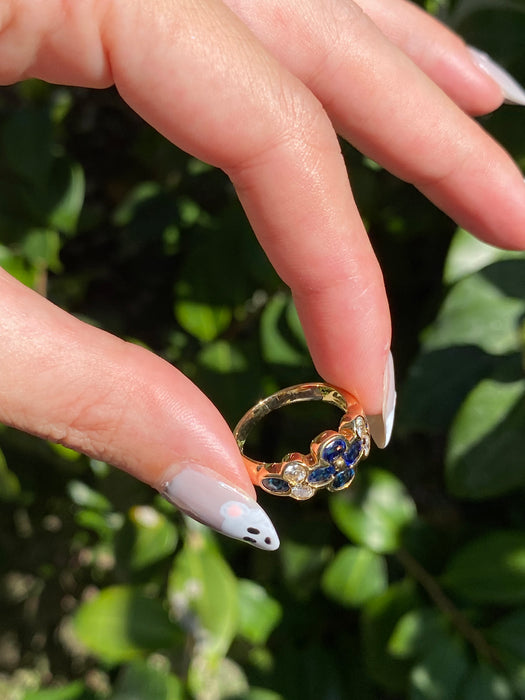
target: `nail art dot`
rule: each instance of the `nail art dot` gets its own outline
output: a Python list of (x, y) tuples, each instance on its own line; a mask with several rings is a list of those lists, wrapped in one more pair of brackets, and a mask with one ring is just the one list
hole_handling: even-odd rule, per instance
[(252, 543), (256, 543), (256, 539), (255, 539), (251, 537), (246, 536), (242, 538), (244, 539), (242, 540)]
[(267, 545), (269, 545), (273, 542), (272, 541), (270, 537), (266, 537), (264, 541)]
[(260, 530), (252, 527), (248, 527), (247, 530), (249, 533), (254, 534), (260, 534)]

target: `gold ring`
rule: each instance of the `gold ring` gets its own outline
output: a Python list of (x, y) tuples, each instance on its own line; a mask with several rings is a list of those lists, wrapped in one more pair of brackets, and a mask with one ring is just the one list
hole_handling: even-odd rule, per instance
[[(345, 489), (352, 483), (358, 463), (369, 455), (370, 447), (370, 435), (368, 423), (363, 410), (356, 398), (344, 391), (323, 383), (306, 383), (283, 389), (260, 401), (243, 416), (235, 428), (234, 435), (253, 483), (269, 493), (280, 496), (288, 496), (298, 500), (307, 500), (320, 490), (326, 488), (333, 493)], [(245, 455), (244, 448), (248, 436), (254, 425), (270, 413), (280, 408), (302, 401), (321, 401), (334, 405), (344, 412), (337, 431), (326, 430), (312, 440), (308, 456), (295, 452), (288, 454), (279, 462), (262, 462)]]

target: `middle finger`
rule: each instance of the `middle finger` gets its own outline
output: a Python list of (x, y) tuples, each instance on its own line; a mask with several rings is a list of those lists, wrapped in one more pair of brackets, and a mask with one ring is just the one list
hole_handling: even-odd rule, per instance
[(464, 227), (492, 244), (521, 249), (525, 245), (525, 187), (522, 176), (508, 155), (469, 117), (402, 51), (389, 41), (365, 13), (352, 0), (326, 0), (320, 3), (315, 0), (269, 0), (261, 5), (241, 0), (226, 0), (228, 4), (275, 55), (310, 88), (322, 103), (340, 134), (363, 152), (401, 178), (413, 183), (430, 199)]

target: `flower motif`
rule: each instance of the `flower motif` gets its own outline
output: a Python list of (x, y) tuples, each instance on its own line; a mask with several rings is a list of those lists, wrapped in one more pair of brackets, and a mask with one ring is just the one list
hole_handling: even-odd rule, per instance
[(295, 453), (284, 459), (280, 473), (266, 476), (261, 480), (261, 486), (267, 491), (276, 495), (290, 496), (298, 500), (308, 500), (319, 490), (326, 487), (331, 491), (339, 491), (347, 488), (354, 479), (356, 466), (362, 457), (368, 455), (369, 445), (368, 427), (360, 415), (354, 422), (339, 433), (328, 431), (312, 442), (310, 455), (306, 456)]

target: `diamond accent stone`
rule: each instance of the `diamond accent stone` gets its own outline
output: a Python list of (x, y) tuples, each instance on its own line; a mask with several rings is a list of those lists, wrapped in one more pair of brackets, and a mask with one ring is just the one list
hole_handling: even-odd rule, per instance
[(299, 462), (290, 462), (285, 468), (283, 472), (284, 477), (290, 485), (294, 486), (304, 482), (307, 476), (307, 469), (304, 465)]
[(368, 434), (367, 425), (364, 417), (359, 415), (355, 419), (354, 424), (357, 435), (361, 438)]
[(304, 485), (299, 485), (292, 487), (291, 492), (292, 497), (298, 500), (306, 500), (312, 497), (315, 493), (315, 489), (305, 483)]

